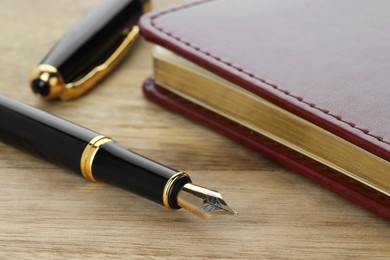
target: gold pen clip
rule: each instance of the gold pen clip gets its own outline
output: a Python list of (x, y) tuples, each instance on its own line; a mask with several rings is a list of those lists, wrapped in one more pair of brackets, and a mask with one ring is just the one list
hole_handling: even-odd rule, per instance
[[(76, 81), (67, 83), (65, 83), (61, 75), (54, 66), (47, 64), (41, 64), (33, 70), (30, 76), (30, 85), (34, 93), (35, 93), (41, 96), (45, 99), (49, 100), (58, 98), (65, 101), (73, 99), (85, 93), (113, 69), (117, 63), (121, 60), (139, 36), (139, 27), (134, 25), (129, 32), (125, 32), (126, 36), (123, 41), (107, 60), (94, 68), (84, 76)], [(37, 86), (33, 84), (48, 84), (47, 89), (48, 93), (38, 93), (36, 89), (38, 87), (46, 87), (44, 86)]]

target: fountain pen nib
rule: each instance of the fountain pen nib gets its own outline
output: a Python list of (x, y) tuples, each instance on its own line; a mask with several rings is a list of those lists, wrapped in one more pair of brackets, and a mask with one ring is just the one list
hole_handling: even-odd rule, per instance
[(178, 195), (178, 205), (183, 208), (187, 210), (201, 218), (207, 218), (216, 215), (226, 214), (233, 215), (238, 215), (233, 209), (228, 206), (222, 197), (221, 194), (215, 191), (198, 186), (191, 183), (188, 183), (183, 186)]

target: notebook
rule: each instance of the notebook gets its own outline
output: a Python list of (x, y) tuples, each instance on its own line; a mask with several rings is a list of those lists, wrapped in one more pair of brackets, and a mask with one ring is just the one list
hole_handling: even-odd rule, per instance
[(229, 0), (210, 0), (196, 2), (148, 14), (142, 17), (140, 24), (142, 35), (155, 44), (153, 78), (147, 79), (144, 84), (145, 95), (152, 100), (211, 128), (247, 146), (376, 213), (390, 220), (390, 91), (388, 75), (390, 68), (390, 16), (390, 6), (383, 2), (371, 2), (356, 0), (335, 1), (331, 0), (322, 1), (296, 0), (293, 5), (281, 0), (248, 0), (244, 2)]

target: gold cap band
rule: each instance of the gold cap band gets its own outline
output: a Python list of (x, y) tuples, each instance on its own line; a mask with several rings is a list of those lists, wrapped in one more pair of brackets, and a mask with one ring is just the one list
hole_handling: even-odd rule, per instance
[(100, 135), (94, 138), (88, 143), (83, 152), (80, 163), (82, 175), (88, 180), (92, 182), (96, 182), (96, 181), (93, 176), (92, 169), (93, 161), (96, 154), (100, 147), (104, 144), (113, 140), (111, 138)]
[(169, 209), (174, 209), (170, 206), (169, 201), (169, 195), (172, 188), (175, 182), (179, 179), (183, 177), (188, 177), (190, 180), (190, 176), (187, 173), (183, 172), (178, 172), (169, 178), (169, 180), (167, 181), (163, 191), (163, 203), (165, 207)]

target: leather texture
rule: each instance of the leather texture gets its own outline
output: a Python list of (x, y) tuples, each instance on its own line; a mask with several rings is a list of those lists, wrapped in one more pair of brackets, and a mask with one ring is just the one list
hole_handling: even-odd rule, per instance
[(355, 0), (321, 0), (317, 1), (307, 0), (248, 0), (244, 1), (228, 0), (206, 0), (147, 14), (140, 20), (141, 32), (146, 39), (173, 51), (186, 58), (299, 116), (385, 159), (390, 161), (390, 44), (390, 6), (386, 0), (371, 1)]
[(232, 121), (187, 100), (155, 84), (154, 79), (150, 78), (144, 82), (143, 89), (145, 96), (149, 99), (169, 109), (174, 112), (179, 113), (196, 122), (204, 125), (219, 133), (228, 137), (274, 160), (287, 168), (291, 169), (307, 177), (313, 181), (362, 206), (390, 221), (390, 198), (363, 184), (338, 172), (270, 139)]

